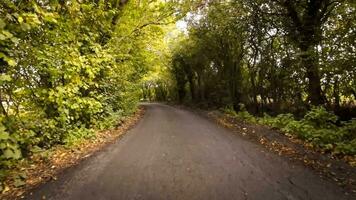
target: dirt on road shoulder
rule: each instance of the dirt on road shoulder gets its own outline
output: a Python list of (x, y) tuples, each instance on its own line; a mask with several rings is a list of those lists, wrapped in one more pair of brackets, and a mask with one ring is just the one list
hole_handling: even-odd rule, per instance
[(12, 180), (5, 181), (6, 188), (0, 195), (0, 199), (10, 199), (14, 200), (23, 198), (25, 192), (35, 188), (42, 183), (52, 180), (57, 180), (56, 176), (60, 174), (64, 170), (81, 162), (81, 161), (90, 157), (95, 153), (101, 150), (121, 137), (138, 122), (144, 113), (144, 108), (140, 107), (132, 116), (126, 118), (119, 123), (115, 129), (98, 132), (94, 138), (88, 139), (81, 142), (70, 148), (62, 146), (58, 146), (45, 152), (45, 154), (36, 154), (29, 158), (23, 165), (18, 167), (18, 170), (14, 170), (13, 174), (22, 174), (25, 178), (21, 186), (15, 187), (16, 183)]
[(269, 150), (274, 152), (281, 156), (285, 157), (294, 162), (300, 163), (318, 172), (320, 176), (330, 179), (338, 185), (342, 187), (346, 192), (356, 194), (356, 168), (346, 162), (331, 155), (316, 151), (301, 140), (292, 137), (288, 137), (279, 131), (266, 126), (248, 123), (218, 111), (203, 111), (201, 110), (198, 112), (212, 119), (218, 123), (228, 128), (250, 140), (261, 144)]

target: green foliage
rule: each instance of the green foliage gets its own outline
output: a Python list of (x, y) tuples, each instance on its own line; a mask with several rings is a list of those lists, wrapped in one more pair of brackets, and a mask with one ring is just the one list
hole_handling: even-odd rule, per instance
[(257, 123), (266, 125), (280, 130), (289, 136), (295, 136), (306, 141), (311, 143), (315, 146), (327, 151), (331, 151), (335, 154), (351, 155), (355, 155), (356, 151), (355, 140), (356, 142), (356, 120), (345, 122), (340, 126), (335, 125), (338, 119), (336, 115), (331, 112), (329, 112), (323, 107), (314, 107), (300, 120), (296, 120), (292, 114), (281, 114), (275, 117), (270, 116), (264, 113), (264, 117), (258, 118), (253, 116), (246, 111), (242, 111), (236, 114), (237, 113), (233, 111), (224, 109), (227, 114), (231, 113), (235, 113), (231, 116), (253, 123), (257, 122)]
[(346, 154), (354, 155), (355, 148), (352, 148), (352, 145), (354, 137), (352, 131), (356, 129), (354, 129), (354, 122), (348, 122), (344, 125), (340, 127), (335, 125), (338, 119), (337, 116), (330, 112), (326, 111), (326, 109), (322, 107), (315, 107), (310, 111), (306, 114), (302, 120), (297, 121), (293, 119), (290, 120), (286, 119), (284, 125), (277, 127), (286, 132), (292, 134), (297, 134), (298, 137), (304, 139), (325, 150), (332, 151), (337, 154), (339, 153)]
[[(74, 145), (81, 141), (95, 136), (95, 130), (109, 128), (118, 124), (123, 118), (136, 110), (140, 97), (140, 86), (145, 76), (152, 70), (151, 65), (155, 63), (162, 68), (158, 44), (162, 43), (165, 33), (160, 25), (165, 24), (173, 20), (172, 14), (175, 9), (171, 2), (140, 0), (134, 0), (123, 3), (116, 1), (38, 1), (34, 0), (24, 1), (14, 1), (4, 0), (0, 5), (0, 174), (15, 167), (17, 162), (40, 150), (45, 150), (57, 145)], [(15, 184), (19, 186), (23, 183), (21, 179), (16, 179)]]
[(344, 154), (348, 154), (355, 155), (356, 153), (356, 119), (354, 119), (350, 121), (345, 123), (344, 124), (338, 131), (338, 134), (340, 138), (340, 141), (346, 141), (344, 142), (338, 142), (336, 145), (335, 152), (337, 153)]
[(268, 125), (275, 128), (283, 128), (287, 126), (290, 122), (294, 122), (294, 116), (291, 114), (281, 114), (275, 117), (272, 117), (265, 113), (263, 118), (262, 118), (258, 121), (264, 124)]
[(131, 113), (128, 113), (124, 114), (123, 112), (111, 112), (106, 115), (108, 116), (103, 117), (103, 119), (99, 121), (94, 125), (96, 129), (102, 130), (109, 129), (119, 124), (124, 117), (126, 117), (123, 115), (127, 115)]
[[(0, 120), (0, 170), (0, 181), (1, 180), (6, 177), (8, 173), (7, 169), (11, 167), (16, 164), (16, 160), (17, 161), (22, 157), (20, 147), (18, 141), (8, 133)], [(0, 182), (0, 187), (2, 186), (1, 181)]]
[[(270, 1), (264, 0), (254, 1), (244, 0), (236, 1), (222, 0), (220, 1), (208, 1), (197, 10), (189, 13), (181, 22), (187, 24), (187, 29), (181, 34), (172, 39), (171, 49), (173, 54), (171, 60), (171, 73), (175, 80), (174, 88), (176, 95), (171, 95), (179, 101), (222, 107), (232, 104), (236, 109), (240, 103), (245, 104), (249, 111), (260, 114), (266, 112), (274, 115), (282, 113), (298, 113), (300, 118), (313, 105), (322, 105), (334, 110), (344, 121), (356, 116), (355, 108), (356, 98), (356, 74), (354, 50), (355, 44), (355, 36), (354, 31), (356, 15), (356, 5), (349, 0), (340, 2), (327, 0), (318, 2), (304, 0), (296, 1)], [(347, 110), (347, 114), (341, 113), (340, 108)]]
[(231, 106), (226, 106), (222, 109), (220, 110), (226, 114), (230, 115), (231, 116), (236, 117), (237, 115), (237, 114), (233, 107), (230, 105)]
[[(172, 44), (171, 73), (175, 80), (175, 96), (178, 101), (222, 107), (225, 113), (248, 122), (258, 122), (281, 130), (287, 134), (301, 138), (324, 150), (337, 153), (354, 155), (355, 141), (354, 121), (340, 124), (340, 120), (349, 120), (356, 115), (355, 109), (356, 101), (356, 78), (354, 48), (355, 50), (355, 34), (353, 34), (356, 20), (356, 5), (350, 1), (337, 2), (328, 0), (317, 3), (305, 0), (297, 1), (233, 1), (223, 0), (221, 1), (208, 1), (196, 11), (192, 11), (182, 21), (187, 23), (187, 30), (174, 38)], [(260, 118), (255, 117), (247, 111), (257, 114), (268, 113), (277, 117), (272, 117), (266, 114)], [(245, 104), (247, 109), (242, 108), (238, 109), (241, 104)], [(303, 119), (297, 120), (295, 116)], [(329, 111), (333, 110), (337, 115)]]
[(325, 129), (331, 129), (335, 128), (335, 123), (337, 122), (338, 118), (335, 114), (332, 113), (327, 111), (324, 107), (313, 107), (304, 117), (303, 122), (307, 123), (316, 128)]
[(84, 139), (89, 139), (95, 137), (95, 131), (82, 127), (76, 128), (78, 127), (74, 128), (73, 128), (64, 135), (64, 137), (63, 142), (68, 146), (72, 146), (76, 144)]
[(240, 103), (239, 106), (240, 108), (239, 109), (240, 111), (236, 114), (236, 118), (237, 116), (238, 118), (251, 123), (255, 123), (257, 122), (255, 117), (249, 113), (246, 109), (245, 105)]
[[(3, 160), (10, 160), (17, 159), (21, 158), (21, 152), (20, 150), (16, 139), (10, 136), (10, 134), (6, 132), (4, 127), (0, 127), (0, 147), (1, 155), (0, 159)], [(7, 164), (5, 161), (4, 164)]]

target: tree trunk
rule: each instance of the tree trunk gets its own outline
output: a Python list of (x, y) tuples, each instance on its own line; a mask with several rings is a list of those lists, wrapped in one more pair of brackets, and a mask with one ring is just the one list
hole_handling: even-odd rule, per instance
[(335, 109), (337, 112), (340, 108), (340, 101), (339, 86), (339, 78), (337, 77), (335, 77), (334, 82), (333, 94), (334, 98)]
[(330, 13), (335, 7), (335, 5), (338, 1), (325, 0), (297, 1), (284, 0), (286, 1), (280, 1), (281, 5), (285, 8), (285, 13), (290, 20), (285, 20), (285, 26), (289, 31), (290, 37), (297, 45), (301, 51), (301, 57), (303, 66), (306, 71), (306, 76), (309, 80), (308, 87), (308, 93), (309, 99), (312, 105), (320, 105), (325, 103), (325, 99), (322, 93), (320, 81), (320, 74), (318, 64), (317, 51), (315, 51), (315, 47), (323, 40), (322, 27), (328, 18)]
[(301, 55), (302, 63), (303, 65), (306, 70), (306, 76), (308, 79), (308, 97), (312, 105), (320, 105), (324, 103), (325, 102), (322, 93), (320, 79), (320, 75), (317, 57), (317, 53), (313, 50), (309, 50), (314, 48), (309, 46), (310, 47), (301, 47), (301, 51), (302, 57)]
[(204, 91), (204, 87), (202, 79), (203, 79), (202, 77), (202, 73), (201, 71), (199, 75), (198, 73), (197, 81), (198, 79), (198, 90), (199, 98), (198, 96), (199, 100), (198, 98), (199, 101), (204, 101), (205, 99)]
[(254, 73), (250, 73), (250, 79), (252, 90), (253, 99), (254, 107), (255, 108), (254, 112), (257, 113), (259, 112), (259, 106), (257, 98), (257, 90), (256, 86), (255, 79), (256, 74)]
[(194, 80), (193, 77), (188, 77), (189, 86), (192, 100), (194, 102), (196, 101), (195, 88)]

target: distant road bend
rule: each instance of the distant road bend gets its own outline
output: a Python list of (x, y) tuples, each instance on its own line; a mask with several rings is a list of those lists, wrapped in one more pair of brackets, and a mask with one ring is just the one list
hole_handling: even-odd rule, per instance
[(263, 147), (248, 141), (211, 121), (189, 111), (175, 108), (167, 105), (153, 103), (144, 105), (147, 109), (144, 118), (120, 140), (101, 151), (74, 167), (66, 170), (59, 176), (58, 180), (44, 184), (35, 190), (26, 198), (30, 200), (34, 199), (75, 200), (132, 200), (136, 199), (155, 200), (223, 200), (227, 199), (238, 200), (250, 199), (255, 200), (274, 200), (285, 199), (292, 200), (307, 199), (334, 200), (351, 199), (352, 197), (346, 196), (338, 186), (321, 178), (317, 174), (301, 165), (296, 165), (287, 160), (272, 153), (267, 152)]

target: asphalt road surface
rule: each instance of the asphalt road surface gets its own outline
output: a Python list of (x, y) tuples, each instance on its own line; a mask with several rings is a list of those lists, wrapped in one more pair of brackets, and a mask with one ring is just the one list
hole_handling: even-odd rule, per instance
[(314, 172), (300, 165), (296, 165), (282, 157), (266, 151), (263, 147), (248, 141), (211, 121), (189, 111), (175, 108), (161, 104), (145, 104), (147, 109), (145, 115), (134, 128), (129, 131), (123, 138), (74, 167), (66, 170), (59, 176), (58, 180), (47, 183), (34, 190), (32, 195), (26, 197), (30, 200), (35, 199), (76, 200), (129, 200), (134, 199), (161, 200), (205, 200), (214, 199), (218, 200), (231, 199), (241, 200), (248, 199), (260, 200), (299, 199), (308, 199), (333, 200), (352, 199), (351, 195), (347, 197), (338, 186), (321, 178)]

